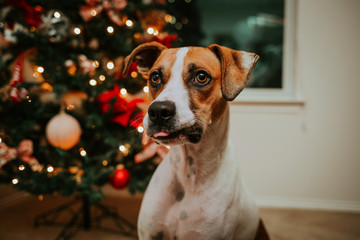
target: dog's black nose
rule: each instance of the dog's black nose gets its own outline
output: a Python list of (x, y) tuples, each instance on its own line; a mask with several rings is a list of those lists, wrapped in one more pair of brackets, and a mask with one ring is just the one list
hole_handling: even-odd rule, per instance
[(170, 101), (161, 101), (157, 102), (153, 102), (150, 106), (148, 110), (148, 114), (151, 121), (156, 123), (161, 124), (169, 120), (175, 116), (176, 112), (176, 107), (174, 102)]

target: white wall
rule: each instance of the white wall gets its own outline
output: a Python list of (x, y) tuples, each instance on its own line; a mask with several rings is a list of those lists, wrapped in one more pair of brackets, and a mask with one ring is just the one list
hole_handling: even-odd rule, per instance
[(298, 0), (297, 5), (297, 18), (296, 38), (297, 46), (295, 58), (295, 77), (299, 83), (304, 105), (250, 104), (231, 103), (231, 137), (236, 147), (241, 160), (243, 177), (261, 205), (273, 205), (341, 209), (360, 211), (360, 20), (360, 0)]

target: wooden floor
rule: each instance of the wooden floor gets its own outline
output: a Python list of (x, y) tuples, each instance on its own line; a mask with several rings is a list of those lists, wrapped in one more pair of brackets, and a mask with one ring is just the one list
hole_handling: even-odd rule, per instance
[[(273, 240), (360, 240), (360, 214), (350, 213), (285, 209), (263, 208), (260, 211), (266, 227)], [(71, 199), (67, 199), (59, 197), (46, 197), (42, 202), (34, 197), (27, 197), (25, 201), (0, 209), (0, 240), (20, 240), (24, 239), (41, 240), (55, 239), (58, 234), (62, 229), (62, 225), (52, 226), (48, 226), (42, 225), (36, 228), (33, 224), (34, 217), (40, 213), (53, 208)], [(141, 197), (126, 197), (113, 195), (104, 201), (105, 204), (116, 205), (120, 214), (132, 223), (136, 223), (137, 216), (141, 201)], [(124, 240), (137, 239), (123, 236), (116, 233), (105, 232), (100, 230), (92, 229), (88, 231), (80, 230), (73, 239), (82, 240)], [(115, 228), (115, 224), (109, 219), (103, 222), (105, 226)], [(71, 214), (60, 216), (63, 222), (69, 221)]]

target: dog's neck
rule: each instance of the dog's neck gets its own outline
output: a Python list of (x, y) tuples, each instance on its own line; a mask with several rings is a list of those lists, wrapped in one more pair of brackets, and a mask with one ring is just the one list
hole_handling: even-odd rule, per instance
[(204, 133), (200, 142), (196, 144), (190, 144), (178, 145), (171, 148), (170, 157), (178, 176), (178, 180), (187, 186), (192, 186), (205, 183), (211, 177), (215, 175), (214, 172), (219, 170), (219, 166), (224, 156), (228, 141), (229, 115), (229, 107), (227, 103), (225, 110), (221, 118), (210, 124)]

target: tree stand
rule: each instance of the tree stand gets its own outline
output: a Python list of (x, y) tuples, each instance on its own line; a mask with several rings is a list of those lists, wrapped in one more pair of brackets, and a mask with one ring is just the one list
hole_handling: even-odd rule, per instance
[[(101, 204), (91, 204), (88, 197), (85, 194), (71, 201), (61, 205), (55, 208), (40, 214), (35, 217), (34, 222), (35, 228), (42, 224), (47, 225), (52, 225), (65, 224), (57, 221), (64, 212), (68, 212), (73, 215), (68, 222), (67, 221), (61, 231), (55, 239), (58, 240), (66, 240), (70, 239), (82, 228), (89, 231), (92, 228), (98, 229), (104, 231), (116, 233), (126, 236), (133, 237), (137, 237), (136, 227), (118, 214), (116, 207), (112, 206), (108, 206)], [(113, 229), (101, 226), (101, 221), (106, 218), (111, 218), (115, 224), (117, 229)], [(82, 205), (76, 210), (73, 209), (80, 203)], [(93, 220), (94, 224), (91, 224)]]

